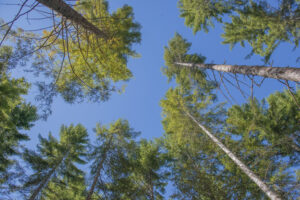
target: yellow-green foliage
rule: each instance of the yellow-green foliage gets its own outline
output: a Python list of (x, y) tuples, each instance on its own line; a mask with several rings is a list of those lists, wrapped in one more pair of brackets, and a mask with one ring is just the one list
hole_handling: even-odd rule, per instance
[(23, 101), (23, 98), (20, 96), (26, 94), (29, 87), (29, 85), (25, 80), (24, 78), (14, 79), (16, 78), (11, 78), (9, 73), (7, 73), (7, 71), (8, 63), (12, 53), (12, 48), (7, 46), (3, 46), (5, 47), (0, 48), (0, 61), (1, 59), (0, 66), (0, 126), (3, 128), (11, 128), (11, 126), (13, 126), (11, 119), (11, 114), (13, 109)]
[[(112, 13), (109, 13), (107, 1), (101, 0), (80, 0), (76, 2), (76, 10), (80, 13), (94, 25), (105, 33), (105, 37), (99, 37), (94, 34), (88, 32), (81, 27), (74, 25), (74, 28), (63, 29), (61, 39), (56, 39), (56, 36), (51, 36), (47, 43), (55, 42), (48, 50), (50, 58), (56, 58), (56, 66), (51, 73), (56, 83), (56, 89), (67, 101), (72, 102), (79, 97), (89, 97), (95, 101), (103, 100), (107, 100), (111, 91), (116, 90), (113, 84), (119, 81), (124, 81), (128, 80), (133, 76), (127, 65), (128, 56), (138, 56), (132, 49), (132, 45), (140, 41), (139, 25), (134, 20), (133, 12), (131, 7), (126, 5)], [(53, 34), (51, 32), (44, 32), (45, 36)], [(60, 64), (64, 60), (63, 65)], [(66, 24), (69, 22), (63, 22)]]

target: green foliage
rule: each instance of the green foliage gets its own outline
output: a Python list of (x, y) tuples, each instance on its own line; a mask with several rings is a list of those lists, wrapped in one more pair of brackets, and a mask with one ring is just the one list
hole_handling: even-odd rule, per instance
[(67, 29), (63, 33), (62, 39), (59, 39), (51, 32), (44, 31), (45, 37), (50, 36), (50, 39), (46, 42), (52, 45), (42, 49), (37, 55), (37, 60), (36, 65), (44, 64), (44, 67), (39, 67), (40, 70), (49, 71), (50, 65), (56, 65), (47, 75), (53, 78), (52, 87), (68, 102), (72, 103), (78, 100), (82, 100), (86, 98), (93, 101), (104, 101), (108, 99), (111, 92), (117, 89), (113, 86), (116, 82), (129, 80), (132, 76), (131, 72), (127, 67), (127, 60), (129, 56), (137, 56), (135, 52), (132, 48), (132, 44), (140, 42), (139, 24), (135, 23), (133, 12), (131, 7), (126, 5), (112, 13), (109, 13), (108, 4), (105, 0), (98, 1), (94, 0), (80, 0), (76, 2), (76, 10), (106, 34), (106, 38), (100, 38), (93, 34), (89, 34), (82, 28), (78, 26), (73, 32)]
[[(276, 3), (271, 4), (266, 1), (256, 1), (232, 0), (228, 1), (222, 0), (212, 0), (208, 1), (200, 0), (179, 0), (179, 7), (181, 11), (181, 17), (184, 17), (186, 25), (193, 28), (194, 32), (201, 31), (203, 28), (207, 33), (208, 29), (208, 26), (212, 26), (216, 22), (223, 23), (224, 25), (223, 43), (233, 45), (239, 42), (243, 47), (247, 41), (252, 47), (252, 52), (250, 55), (254, 53), (263, 56), (267, 62), (275, 49), (281, 42), (289, 42), (298, 47), (299, 39), (299, 30), (300, 26), (299, 19), (299, 1), (292, 0), (284, 1), (278, 1), (279, 6), (275, 7)], [(227, 22), (223, 22), (221, 18), (225, 16), (231, 16), (231, 21)]]
[(10, 173), (8, 173), (7, 169), (13, 165), (16, 161), (10, 157), (19, 154), (19, 145), (20, 141), (29, 140), (28, 136), (24, 133), (22, 133), (22, 130), (29, 130), (33, 126), (33, 122), (37, 120), (36, 108), (30, 104), (25, 102), (21, 95), (27, 94), (28, 89), (29, 85), (24, 78), (15, 79), (10, 77), (12, 76), (9, 73), (9, 67), (13, 64), (12, 55), (13, 51), (12, 47), (6, 46), (2, 46), (0, 49), (0, 153), (0, 184), (2, 184), (9, 179)]
[(56, 199), (65, 200), (84, 200), (86, 196), (86, 187), (83, 176), (80, 181), (72, 181), (74, 182), (69, 181), (67, 185), (63, 181), (55, 180), (51, 181), (43, 192), (41, 200), (58, 200)]
[(263, 56), (268, 61), (271, 55), (277, 46), (282, 42), (289, 42), (293, 44), (297, 47), (299, 42), (299, 32), (300, 24), (298, 18), (300, 17), (299, 12), (298, 4), (294, 2), (290, 1), (290, 5), (284, 5), (289, 7), (283, 8), (283, 4), (279, 11), (270, 11), (267, 4), (262, 4), (252, 3), (246, 6), (241, 10), (236, 11), (238, 15), (231, 15), (232, 21), (229, 23), (225, 23), (224, 31), (223, 35), (224, 39), (223, 43), (233, 45), (239, 42), (243, 47), (245, 42), (247, 42), (251, 45), (253, 53)]
[[(293, 169), (299, 164), (300, 145), (299, 124), (299, 110), (293, 98), (288, 91), (276, 92), (267, 98), (268, 105), (265, 100), (260, 103), (255, 99), (241, 106), (234, 106), (228, 110), (227, 126), (228, 130), (236, 140), (231, 140), (235, 151), (239, 153), (254, 171), (259, 175), (272, 184), (277, 186), (276, 188), (285, 199), (296, 197), (299, 193), (296, 188), (300, 181), (296, 179), (296, 175)], [(226, 163), (226, 167), (238, 174), (232, 165)], [(295, 95), (295, 99), (299, 101), (299, 89)]]
[[(210, 95), (198, 97), (190, 91), (181, 89), (182, 84), (168, 91), (165, 98), (161, 102), (164, 117), (163, 122), (165, 133), (164, 143), (171, 159), (169, 163), (172, 175), (172, 180), (177, 190), (171, 197), (178, 199), (260, 199), (265, 197), (258, 187), (247, 177), (231, 159), (214, 144), (190, 118), (186, 112), (192, 113), (200, 123), (207, 127), (252, 170), (261, 177), (283, 197), (287, 199), (297, 197), (298, 193), (296, 189), (298, 182), (293, 170), (299, 163), (299, 140), (298, 132), (299, 128), (298, 109), (292, 98), (287, 92), (274, 94), (268, 100), (270, 104), (270, 111), (266, 111), (258, 104), (246, 104), (242, 108), (235, 106), (229, 110), (229, 116), (226, 122), (230, 128), (225, 131), (224, 111), (220, 105), (214, 109)], [(283, 128), (277, 129), (277, 124)]]
[(195, 33), (204, 29), (205, 32), (208, 32), (208, 27), (210, 26), (214, 27), (214, 19), (218, 22), (222, 22), (222, 16), (225, 14), (230, 13), (232, 8), (228, 1), (223, 1), (213, 0), (209, 1), (205, 0), (181, 0), (178, 2), (178, 6), (180, 9), (181, 14), (180, 16), (184, 18), (185, 18), (185, 23), (188, 27), (192, 27), (194, 32)]
[(169, 43), (169, 47), (165, 47), (165, 54), (166, 68), (163, 70), (169, 79), (175, 78), (178, 87), (169, 89), (166, 94), (165, 99), (161, 100), (161, 106), (163, 110), (163, 127), (165, 131), (164, 137), (164, 145), (168, 153), (170, 160), (169, 165), (171, 172), (171, 178), (176, 188), (172, 198), (179, 199), (230, 199), (232, 193), (230, 188), (224, 187), (225, 181), (221, 175), (222, 171), (222, 166), (220, 160), (218, 160), (216, 148), (187, 115), (185, 111), (187, 109), (195, 115), (202, 122), (206, 124), (214, 130), (218, 130), (222, 121), (222, 116), (223, 110), (221, 105), (217, 106), (212, 105), (216, 98), (212, 91), (216, 86), (214, 82), (207, 81), (205, 73), (195, 68), (188, 68), (176, 67), (173, 62), (204, 62), (204, 57), (195, 55), (189, 56), (187, 52), (190, 46), (180, 35), (176, 34), (174, 38)]
[[(43, 194), (48, 194), (49, 190), (54, 187), (61, 187), (61, 185), (55, 186), (56, 182), (65, 186), (67, 190), (76, 182), (81, 181), (84, 174), (75, 164), (85, 164), (86, 162), (84, 158), (87, 152), (88, 136), (85, 128), (81, 125), (74, 126), (72, 125), (68, 127), (62, 126), (60, 130), (60, 139), (59, 141), (49, 133), (48, 138), (39, 137), (40, 143), (36, 152), (32, 150), (27, 150), (24, 154), (24, 159), (31, 167), (33, 174), (29, 177), (24, 186), (24, 188), (31, 190), (31, 195), (35, 194), (36, 195), (40, 194), (46, 187), (47, 191)], [(48, 188), (48, 184), (51, 180), (50, 188)]]
[(133, 188), (129, 177), (132, 167), (129, 159), (129, 155), (133, 153), (135, 149), (136, 144), (134, 138), (138, 136), (140, 132), (135, 132), (129, 125), (128, 121), (119, 119), (115, 122), (110, 124), (109, 127), (98, 124), (95, 130), (97, 135), (96, 144), (92, 149), (92, 151), (89, 155), (92, 162), (91, 168), (91, 172), (94, 182), (96, 178), (96, 187), (97, 195), (103, 196), (107, 199), (132, 199), (131, 196), (135, 192)]
[(22, 100), (21, 95), (27, 94), (27, 92), (29, 85), (25, 80), (24, 78), (16, 79), (12, 78), (11, 79), (9, 74), (8, 73), (8, 64), (12, 55), (12, 48), (7, 46), (5, 46), (0, 49), (0, 57), (1, 61), (0, 66), (1, 75), (0, 73), (1, 83), (0, 88), (1, 94), (0, 98), (1, 105), (0, 103), (1, 108), (0, 117), (0, 123), (1, 127), (5, 128), (9, 128), (14, 126), (14, 124), (10, 123), (10, 115), (12, 111), (17, 105), (21, 103), (23, 99)]
[(161, 145), (157, 142), (150, 142), (143, 140), (137, 143), (134, 139), (140, 134), (131, 128), (130, 127), (128, 121), (120, 119), (108, 126), (102, 126), (98, 124), (95, 130), (97, 134), (97, 143), (94, 147), (90, 155), (92, 161), (91, 170), (92, 177), (97, 180), (96, 185), (96, 194), (104, 199), (122, 199), (126, 200), (135, 199), (139, 199), (143, 200), (150, 199), (163, 199), (164, 187), (166, 186), (168, 173), (162, 168), (165, 166), (166, 160), (165, 154), (161, 153)]
[[(165, 50), (166, 67), (164, 71), (167, 76), (176, 80), (177, 86), (168, 90), (165, 97), (160, 103), (163, 110), (164, 144), (170, 158), (169, 166), (171, 170), (171, 179), (176, 189), (172, 197), (176, 199), (261, 199), (266, 197), (260, 190), (239, 168), (232, 160), (213, 143), (191, 119), (187, 114), (188, 111), (202, 124), (206, 127), (243, 161), (252, 170), (284, 198), (289, 199), (299, 195), (296, 188), (299, 183), (293, 169), (299, 162), (299, 111), (292, 96), (288, 92), (272, 94), (268, 99), (269, 107), (264, 104), (259, 104), (256, 100), (242, 106), (235, 106), (229, 110), (227, 119), (222, 105), (215, 105), (214, 84), (205, 80), (205, 76), (201, 77), (201, 82), (197, 81), (197, 77), (190, 75), (194, 67), (185, 72), (187, 68), (176, 68), (174, 62), (185, 56), (190, 44), (177, 35)], [(296, 101), (299, 97), (298, 91), (295, 95)]]
[(178, 199), (229, 199), (232, 195), (232, 191), (226, 183), (226, 180), (222, 164), (218, 158), (218, 151), (216, 151), (216, 146), (206, 137), (186, 114), (184, 110), (187, 108), (193, 112), (198, 117), (200, 121), (208, 125), (213, 129), (218, 129), (218, 124), (222, 118), (222, 109), (216, 108), (215, 112), (208, 110), (212, 101), (210, 96), (201, 96), (202, 100), (192, 93), (182, 93), (180, 87), (168, 90), (165, 98), (161, 102), (164, 117), (163, 122), (165, 141), (164, 139), (165, 146), (168, 151), (171, 161), (169, 165), (171, 169), (173, 183), (176, 187), (176, 190), (172, 197)]
[(216, 86), (214, 82), (206, 80), (206, 76), (205, 72), (196, 68), (185, 68), (178, 66), (174, 63), (178, 62), (201, 63), (205, 62), (205, 57), (201, 55), (197, 54), (187, 54), (190, 48), (191, 44), (186, 41), (182, 36), (176, 33), (173, 39), (170, 40), (168, 47), (165, 47), (164, 55), (165, 63), (166, 67), (163, 68), (163, 73), (167, 76), (169, 81), (175, 78), (176, 82), (181, 85), (189, 91), (192, 87), (196, 87), (194, 92), (202, 93), (206, 93), (212, 89)]
[[(287, 156), (291, 156), (291, 160), (298, 162), (297, 153), (300, 153), (299, 138), (300, 140), (298, 131), (300, 127), (299, 123), (300, 117), (299, 110), (293, 98), (287, 90), (283, 92), (277, 92), (271, 95), (267, 99), (268, 105), (267, 107), (265, 100), (260, 103), (256, 100), (251, 101), (249, 104), (245, 104), (240, 107), (236, 106), (232, 107), (228, 112), (228, 116), (227, 123), (231, 132), (238, 135), (243, 134), (246, 139), (246, 137), (255, 139), (266, 142), (265, 146), (272, 146), (277, 155)], [(297, 101), (299, 101), (300, 96), (299, 89), (295, 95)]]
[(165, 191), (165, 187), (167, 184), (169, 172), (167, 172), (164, 168), (166, 165), (167, 158), (165, 153), (163, 153), (159, 141), (154, 142), (145, 140), (141, 140), (138, 145), (136, 151), (135, 149), (134, 155), (131, 161), (133, 166), (133, 169), (130, 178), (133, 183), (134, 189), (136, 192), (134, 199), (151, 199), (149, 200), (157, 199), (159, 200), (164, 199), (163, 194)]

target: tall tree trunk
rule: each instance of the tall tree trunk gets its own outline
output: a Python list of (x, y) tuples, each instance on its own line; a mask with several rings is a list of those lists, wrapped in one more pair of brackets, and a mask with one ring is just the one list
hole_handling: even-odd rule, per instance
[(153, 180), (152, 182), (151, 170), (149, 173), (150, 188), (150, 198), (151, 200), (155, 200), (154, 189)]
[(44, 179), (40, 184), (34, 191), (30, 197), (29, 200), (35, 200), (37, 196), (49, 181), (49, 180), (55, 171), (58, 167), (66, 158), (69, 154), (69, 151), (66, 152), (66, 153), (52, 169), (45, 177)]
[(260, 76), (264, 77), (277, 79), (288, 80), (298, 82), (300, 82), (300, 68), (282, 67), (276, 67), (258, 66), (236, 65), (229, 65), (207, 64), (201, 64), (187, 63), (175, 62), (174, 64), (181, 66), (188, 67), (197, 67), (203, 69), (210, 69), (229, 73), (240, 74), (251, 75)]
[(112, 136), (109, 140), (109, 141), (106, 147), (105, 148), (104, 152), (103, 152), (101, 157), (103, 158), (99, 161), (99, 162), (97, 166), (95, 177), (94, 177), (92, 185), (90, 189), (86, 198), (86, 200), (91, 200), (92, 196), (94, 192), (95, 187), (100, 176), (101, 171), (103, 167), (103, 164), (106, 159), (107, 155), (107, 151), (109, 150), (111, 144), (112, 138)]
[(42, 182), (40, 184), (34, 191), (30, 197), (29, 200), (35, 200), (37, 196), (41, 191), (47, 183), (52, 175), (55, 171), (55, 168), (53, 168), (46, 176)]
[(81, 26), (87, 30), (93, 33), (98, 37), (104, 38), (106, 37), (104, 32), (100, 30), (86, 19), (80, 14), (62, 0), (35, 0), (42, 4), (55, 11), (67, 19)]
[(208, 137), (226, 153), (241, 170), (254, 182), (255, 182), (258, 187), (272, 200), (281, 200), (281, 198), (273, 191), (256, 175), (241, 161), (222, 143), (211, 133), (193, 117), (190, 113), (185, 110), (185, 113), (202, 129)]

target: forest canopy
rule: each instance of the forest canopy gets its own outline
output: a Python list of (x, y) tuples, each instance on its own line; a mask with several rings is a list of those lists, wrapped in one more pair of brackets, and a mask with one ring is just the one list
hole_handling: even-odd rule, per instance
[[(120, 1), (98, 0), (16, 0), (0, 4), (0, 38), (0, 199), (61, 200), (162, 200), (265, 199), (298, 199), (300, 195), (300, 70), (299, 66), (300, 0), (261, 1), (257, 0), (192, 0), (164, 1), (157, 5), (152, 2), (130, 1), (124, 5)], [(249, 51), (247, 58), (242, 54)]]

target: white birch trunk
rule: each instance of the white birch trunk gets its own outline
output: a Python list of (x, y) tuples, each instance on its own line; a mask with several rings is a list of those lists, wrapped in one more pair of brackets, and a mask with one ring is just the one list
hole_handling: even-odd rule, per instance
[(211, 133), (192, 116), (189, 112), (185, 111), (186, 114), (199, 126), (212, 141), (222, 149), (245, 174), (254, 182), (255, 182), (258, 187), (272, 200), (281, 200), (281, 198), (273, 191), (256, 175), (241, 161), (222, 143)]
[(187, 63), (175, 62), (174, 64), (181, 66), (188, 67), (195, 67), (203, 69), (210, 69), (218, 71), (236, 74), (252, 75), (266, 77), (266, 78), (270, 78), (286, 80), (298, 82), (300, 82), (300, 68), (284, 67), (275, 67), (259, 66), (237, 65), (229, 65), (207, 64), (201, 64)]

